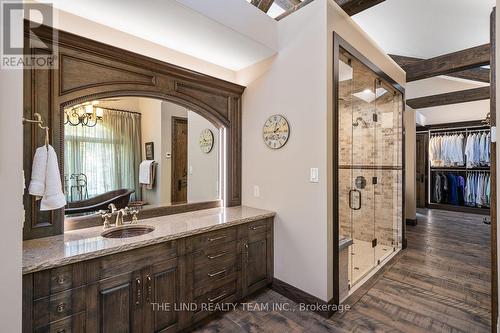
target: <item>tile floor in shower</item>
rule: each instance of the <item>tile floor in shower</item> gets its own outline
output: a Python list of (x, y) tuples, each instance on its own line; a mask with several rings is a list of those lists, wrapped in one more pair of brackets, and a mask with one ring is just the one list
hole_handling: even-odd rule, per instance
[(355, 239), (349, 249), (350, 260), (349, 261), (349, 282), (352, 287), (365, 276), (374, 268), (377, 266), (377, 260), (380, 260), (380, 264), (394, 252), (393, 246), (378, 244), (374, 249), (371, 242)]

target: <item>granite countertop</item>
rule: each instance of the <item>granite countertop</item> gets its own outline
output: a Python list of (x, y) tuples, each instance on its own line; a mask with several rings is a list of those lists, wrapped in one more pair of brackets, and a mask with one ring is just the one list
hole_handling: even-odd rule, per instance
[(104, 238), (100, 235), (103, 231), (102, 226), (64, 232), (64, 234), (55, 236), (30, 240), (23, 242), (23, 274), (39, 271), (124, 251), (164, 242), (226, 227), (251, 222), (257, 220), (275, 216), (274, 212), (243, 206), (229, 208), (223, 207), (139, 220), (139, 224), (153, 226), (155, 230), (147, 234), (134, 237), (118, 239)]

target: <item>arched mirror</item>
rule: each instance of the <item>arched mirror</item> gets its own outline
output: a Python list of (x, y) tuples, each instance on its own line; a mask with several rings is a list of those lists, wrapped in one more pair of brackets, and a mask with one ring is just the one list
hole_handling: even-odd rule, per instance
[(92, 215), (113, 205), (118, 209), (126, 207), (136, 207), (140, 209), (180, 204), (213, 201), (221, 199), (221, 158), (222, 154), (221, 137), (221, 130), (211, 122), (194, 111), (168, 101), (144, 97), (120, 96), (89, 101), (69, 106), (64, 109), (64, 170), (63, 187), (67, 202), (64, 215), (72, 217)]

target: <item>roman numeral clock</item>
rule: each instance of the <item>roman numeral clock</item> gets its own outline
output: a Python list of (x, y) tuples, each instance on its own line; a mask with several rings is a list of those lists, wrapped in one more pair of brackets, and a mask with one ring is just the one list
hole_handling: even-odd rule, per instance
[(288, 120), (282, 115), (277, 114), (269, 117), (266, 121), (263, 128), (263, 138), (265, 143), (269, 148), (274, 149), (279, 149), (283, 147), (287, 142), (289, 138), (290, 132), (290, 128)]

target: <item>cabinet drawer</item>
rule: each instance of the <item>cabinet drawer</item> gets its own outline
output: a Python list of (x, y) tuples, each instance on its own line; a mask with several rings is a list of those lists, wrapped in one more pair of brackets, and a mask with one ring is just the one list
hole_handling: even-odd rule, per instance
[(85, 310), (85, 287), (80, 287), (80, 288), (69, 290), (34, 301), (34, 326), (37, 327), (43, 326), (71, 315)]
[(219, 303), (236, 293), (237, 289), (237, 280), (232, 280), (228, 283), (227, 283), (220, 287), (216, 288), (209, 292), (201, 296), (195, 298), (195, 302), (197, 305), (197, 309), (200, 310), (206, 309), (208, 304), (212, 304)]
[(119, 275), (142, 269), (143, 268), (152, 265), (177, 257), (177, 241), (171, 241), (164, 243), (136, 249), (102, 257), (89, 261), (86, 266), (86, 273), (88, 283), (94, 282)]
[(234, 260), (238, 253), (237, 248), (237, 244), (236, 240), (231, 242), (206, 248), (197, 252), (193, 253), (194, 259), (194, 270), (195, 272), (203, 267), (207, 265), (212, 266), (220, 264), (229, 260)]
[(263, 232), (267, 232), (269, 223), (268, 222), (267, 218), (266, 220), (261, 220), (252, 222), (247, 224), (248, 231), (248, 235), (250, 236), (254, 234), (262, 233)]
[(237, 229), (234, 227), (230, 228), (226, 228), (206, 233), (195, 236), (192, 239), (193, 250), (196, 251), (208, 247), (221, 244), (235, 240), (237, 235)]
[(70, 289), (79, 287), (85, 284), (84, 262), (58, 267), (51, 269), (34, 273), (33, 277), (34, 279), (34, 297), (35, 299), (44, 297)]
[(85, 333), (85, 312), (81, 312), (74, 315), (52, 323), (46, 326), (35, 329), (35, 333)]

